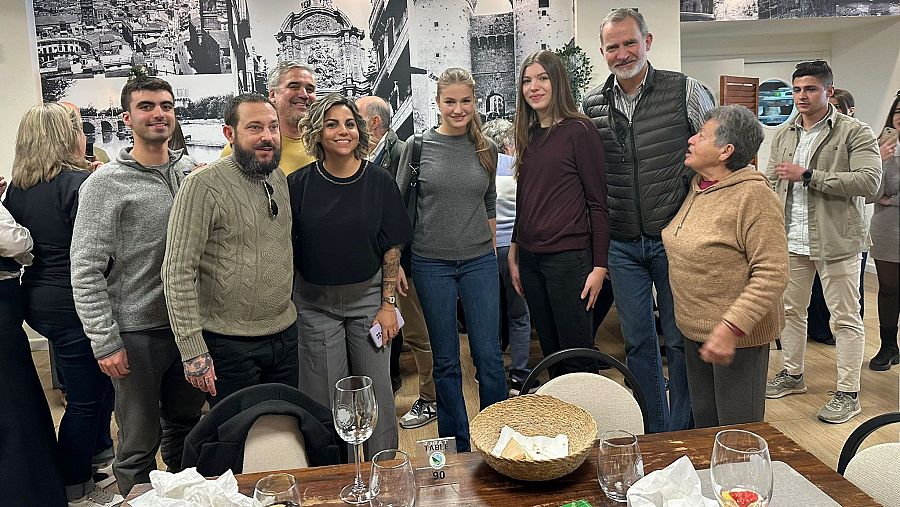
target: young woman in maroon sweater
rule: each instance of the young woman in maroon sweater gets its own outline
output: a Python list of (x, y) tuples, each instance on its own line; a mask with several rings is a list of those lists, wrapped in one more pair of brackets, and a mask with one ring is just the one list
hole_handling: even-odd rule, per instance
[[(517, 150), (517, 214), (508, 261), (515, 289), (525, 297), (535, 323), (544, 356), (565, 349), (579, 347), (594, 348), (591, 312), (606, 276), (609, 239), (604, 151), (599, 133), (591, 121), (577, 110), (563, 64), (551, 51), (539, 51), (528, 56), (521, 66), (515, 125)], [(559, 363), (549, 371), (551, 377), (575, 371), (598, 371), (594, 360), (573, 359)]]

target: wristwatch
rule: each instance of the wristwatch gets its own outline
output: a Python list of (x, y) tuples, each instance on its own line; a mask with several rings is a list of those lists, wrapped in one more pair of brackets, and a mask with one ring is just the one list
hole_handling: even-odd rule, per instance
[(806, 187), (808, 186), (811, 180), (812, 176), (812, 170), (808, 169), (802, 173), (803, 184), (805, 188)]
[(392, 295), (390, 296), (383, 296), (382, 298), (382, 302), (387, 303), (393, 305), (396, 303), (396, 297)]

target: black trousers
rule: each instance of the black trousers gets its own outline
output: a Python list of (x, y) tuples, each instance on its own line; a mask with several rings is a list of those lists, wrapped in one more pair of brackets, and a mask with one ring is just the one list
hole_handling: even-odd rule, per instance
[[(521, 281), (526, 301), (536, 328), (544, 357), (560, 350), (571, 348), (595, 348), (592, 330), (593, 313), (586, 310), (587, 301), (580, 298), (587, 277), (594, 267), (590, 250), (575, 250), (549, 254), (535, 254), (520, 248), (518, 261)], [(551, 378), (572, 372), (598, 372), (596, 360), (579, 358), (574, 358), (560, 362), (548, 369)]]
[(211, 407), (229, 395), (243, 388), (264, 383), (282, 383), (296, 388), (299, 383), (298, 331), (296, 323), (292, 323), (289, 327), (280, 332), (265, 336), (253, 337), (228, 336), (204, 330), (203, 335), (212, 358), (217, 378), (216, 383), (217, 396), (206, 396)]
[(66, 506), (67, 502), (53, 422), (32, 358), (27, 336), (22, 327), (24, 312), (24, 299), (18, 279), (0, 280), (0, 498), (4, 505)]

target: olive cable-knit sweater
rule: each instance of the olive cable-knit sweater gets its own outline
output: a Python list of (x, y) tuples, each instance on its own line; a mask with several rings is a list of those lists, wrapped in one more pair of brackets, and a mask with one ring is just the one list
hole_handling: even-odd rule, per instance
[(253, 179), (243, 174), (232, 156), (228, 156), (188, 175), (175, 198), (170, 218), (162, 276), (170, 321), (183, 361), (208, 352), (202, 334), (204, 330), (226, 335), (248, 337), (263, 336), (281, 332), (296, 321), (296, 310), (291, 300), (293, 261), (291, 238), (291, 214), (286, 177), (282, 171), (273, 171), (266, 181), (274, 188), (273, 198), (278, 208), (277, 217), (272, 217), (267, 193), (262, 180)]
[(662, 232), (669, 268), (669, 275), (678, 327), (687, 338), (699, 342), (705, 342), (716, 325), (726, 319), (745, 334), (737, 339), (736, 348), (759, 346), (773, 341), (780, 333), (784, 325), (783, 293), (788, 281), (788, 256), (783, 214), (780, 202), (763, 175), (749, 166), (734, 172), (705, 190), (699, 189), (699, 175), (693, 178), (688, 196), (681, 208)]

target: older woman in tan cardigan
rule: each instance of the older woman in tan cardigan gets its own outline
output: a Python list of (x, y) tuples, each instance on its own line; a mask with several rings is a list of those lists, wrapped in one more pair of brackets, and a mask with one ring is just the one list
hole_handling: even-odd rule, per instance
[(687, 198), (662, 235), (669, 261), (669, 275), (674, 298), (676, 321), (685, 338), (685, 351), (688, 381), (696, 427), (704, 427), (762, 421), (765, 407), (765, 387), (770, 343), (779, 335), (784, 324), (782, 295), (788, 280), (788, 257), (782, 206), (763, 175), (750, 165), (763, 139), (762, 127), (752, 112), (742, 106), (723, 106), (709, 111), (702, 129), (690, 139), (685, 163), (696, 172)]

